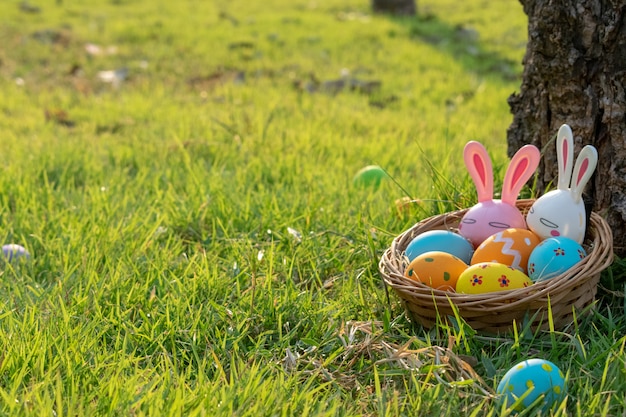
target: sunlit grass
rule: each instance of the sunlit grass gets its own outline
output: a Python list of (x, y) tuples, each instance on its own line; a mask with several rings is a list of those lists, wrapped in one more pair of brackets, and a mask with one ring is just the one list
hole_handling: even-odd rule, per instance
[[(535, 334), (528, 329), (499, 338), (478, 335), (460, 321), (428, 331), (408, 323), (398, 299), (383, 288), (376, 264), (393, 237), (424, 217), (472, 204), (476, 193), (461, 161), (462, 146), (470, 139), (483, 141), (493, 157), (498, 185), (507, 162), (505, 133), (512, 119), (505, 99), (518, 88), (527, 25), (520, 5), (514, 2), (419, 1), (419, 17), (407, 19), (370, 15), (367, 1), (99, 1), (30, 2), (40, 13), (25, 13), (15, 1), (0, 4), (0, 190), (0, 235), (5, 241), (24, 245), (33, 255), (28, 263), (2, 266), (0, 291), (0, 415), (346, 415), (495, 415), (498, 410), (491, 394), (510, 365), (529, 357), (542, 357), (560, 365), (569, 377), (569, 398), (563, 415), (616, 415), (625, 408), (624, 317), (623, 278), (618, 271), (608, 274), (598, 308), (561, 333)], [(393, 177), (375, 191), (353, 187), (353, 174), (370, 163), (380, 165)], [(380, 83), (370, 91), (330, 88), (345, 74), (362, 82)], [(436, 357), (470, 362), (475, 374), (462, 376)], [(99, 80), (99, 72), (124, 68), (128, 76), (115, 85)], [(405, 196), (423, 201), (408, 213), (399, 213), (395, 201)], [(92, 42), (105, 53), (91, 56), (84, 47)]]

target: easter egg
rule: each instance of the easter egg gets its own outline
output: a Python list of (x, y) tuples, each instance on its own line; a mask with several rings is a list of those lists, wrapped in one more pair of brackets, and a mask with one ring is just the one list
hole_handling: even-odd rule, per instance
[(421, 254), (431, 251), (440, 251), (449, 253), (462, 260), (466, 264), (470, 263), (474, 249), (471, 243), (461, 235), (447, 230), (432, 230), (420, 234), (411, 240), (405, 251), (407, 258), (411, 261)]
[(380, 166), (374, 165), (370, 165), (363, 168), (356, 173), (353, 179), (353, 184), (357, 187), (365, 188), (370, 187), (376, 189), (379, 187), (383, 179), (387, 178), (387, 174)]
[(527, 266), (529, 257), (532, 251), (540, 242), (539, 237), (529, 230), (517, 228), (510, 228), (490, 236), (477, 247), (471, 260), (471, 264), (486, 262), (496, 262), (511, 266), (527, 274)]
[(10, 262), (15, 261), (22, 259), (26, 259), (30, 258), (30, 255), (26, 249), (22, 246), (15, 244), (7, 244), (2, 246), (2, 252), (4, 257), (6, 261)]
[(476, 247), (478, 246), (491, 235), (509, 228), (526, 228), (526, 223), (524, 218), (519, 209), (511, 205), (500, 200), (490, 200), (488, 201), (482, 201), (471, 207), (463, 216), (459, 225), (459, 233), (465, 237)]
[(405, 272), (405, 276), (427, 285), (436, 289), (445, 290), (454, 290), (459, 276), (468, 267), (466, 263), (450, 253), (438, 251), (430, 251), (417, 256), (408, 266)]
[(468, 294), (480, 294), (508, 290), (523, 288), (533, 284), (529, 277), (519, 270), (503, 264), (492, 262), (484, 262), (469, 266), (466, 270), (462, 272), (457, 281), (456, 292)]
[(505, 408), (512, 408), (516, 411), (522, 411), (535, 404), (536, 410), (545, 412), (562, 401), (566, 393), (566, 386), (563, 373), (554, 363), (541, 359), (529, 359), (517, 364), (507, 371), (498, 385), (496, 392), (501, 406), (505, 404)]
[(528, 262), (528, 272), (531, 279), (535, 282), (549, 279), (559, 275), (565, 272), (576, 264), (586, 256), (585, 250), (579, 243), (572, 239), (561, 236), (544, 239), (539, 245), (537, 245), (531, 253)]

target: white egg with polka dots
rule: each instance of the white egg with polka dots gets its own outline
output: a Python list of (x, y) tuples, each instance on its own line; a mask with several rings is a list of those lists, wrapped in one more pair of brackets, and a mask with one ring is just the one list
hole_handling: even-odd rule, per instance
[(552, 362), (542, 359), (529, 359), (515, 365), (504, 375), (497, 388), (498, 399), (501, 406), (514, 411), (522, 411), (529, 408), (546, 411), (559, 404), (566, 395), (566, 387), (564, 375), (560, 369)]

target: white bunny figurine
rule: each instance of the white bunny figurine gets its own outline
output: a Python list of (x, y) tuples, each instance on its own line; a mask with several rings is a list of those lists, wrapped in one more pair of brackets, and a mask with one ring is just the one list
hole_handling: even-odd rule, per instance
[(536, 200), (529, 210), (526, 219), (529, 228), (542, 239), (561, 236), (571, 238), (579, 243), (583, 242), (586, 229), (586, 213), (582, 195), (583, 189), (595, 170), (598, 158), (597, 150), (591, 145), (585, 146), (579, 154), (574, 167), (574, 143), (571, 129), (566, 123), (559, 128), (556, 144), (558, 167), (558, 188), (547, 193)]
[(486, 149), (481, 143), (474, 141), (469, 141), (464, 148), (464, 161), (476, 187), (478, 195), (478, 202), (465, 213), (459, 225), (459, 233), (471, 242), (476, 249), (486, 238), (507, 228), (526, 228), (525, 218), (515, 205), (519, 192), (537, 168), (540, 158), (540, 151), (534, 145), (526, 145), (517, 151), (507, 168), (502, 188), (502, 199), (493, 199), (494, 190), (493, 171), (491, 161)]

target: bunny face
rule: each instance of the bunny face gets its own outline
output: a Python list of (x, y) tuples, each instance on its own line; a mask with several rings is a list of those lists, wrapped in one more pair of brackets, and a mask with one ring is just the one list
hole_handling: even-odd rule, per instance
[(486, 239), (490, 236), (509, 228), (526, 228), (526, 222), (523, 216), (516, 207), (498, 200), (489, 200), (475, 205), (466, 212), (459, 225), (459, 233), (468, 239), (476, 248)]
[(543, 239), (550, 237), (561, 236), (571, 238), (579, 243), (583, 242), (586, 229), (586, 214), (582, 194), (584, 187), (594, 172), (598, 158), (596, 149), (590, 145), (585, 146), (581, 151), (574, 166), (573, 158), (574, 154), (574, 147), (572, 131), (568, 125), (564, 124), (560, 127), (556, 141), (558, 166), (558, 188), (545, 194), (537, 199), (529, 211), (526, 218), (529, 229)]
[(493, 171), (490, 157), (482, 144), (471, 140), (466, 145), (464, 151), (464, 160), (467, 168), (476, 186), (478, 194), (478, 203), (468, 210), (463, 217), (459, 226), (459, 233), (471, 242), (476, 248), (486, 238), (507, 228), (526, 228), (526, 221), (515, 205), (516, 200), (520, 190), (536, 169), (539, 163), (540, 155), (539, 151), (535, 146), (527, 145), (521, 148), (513, 157), (507, 169), (504, 180), (501, 200), (493, 200)]
[[(561, 236), (571, 238), (579, 243), (583, 242), (586, 226), (586, 215), (583, 201), (575, 202), (572, 196), (569, 192), (562, 192), (558, 190), (552, 190), (541, 197), (531, 206), (526, 218), (528, 228), (542, 239)], [(567, 210), (562, 209), (567, 206)]]

